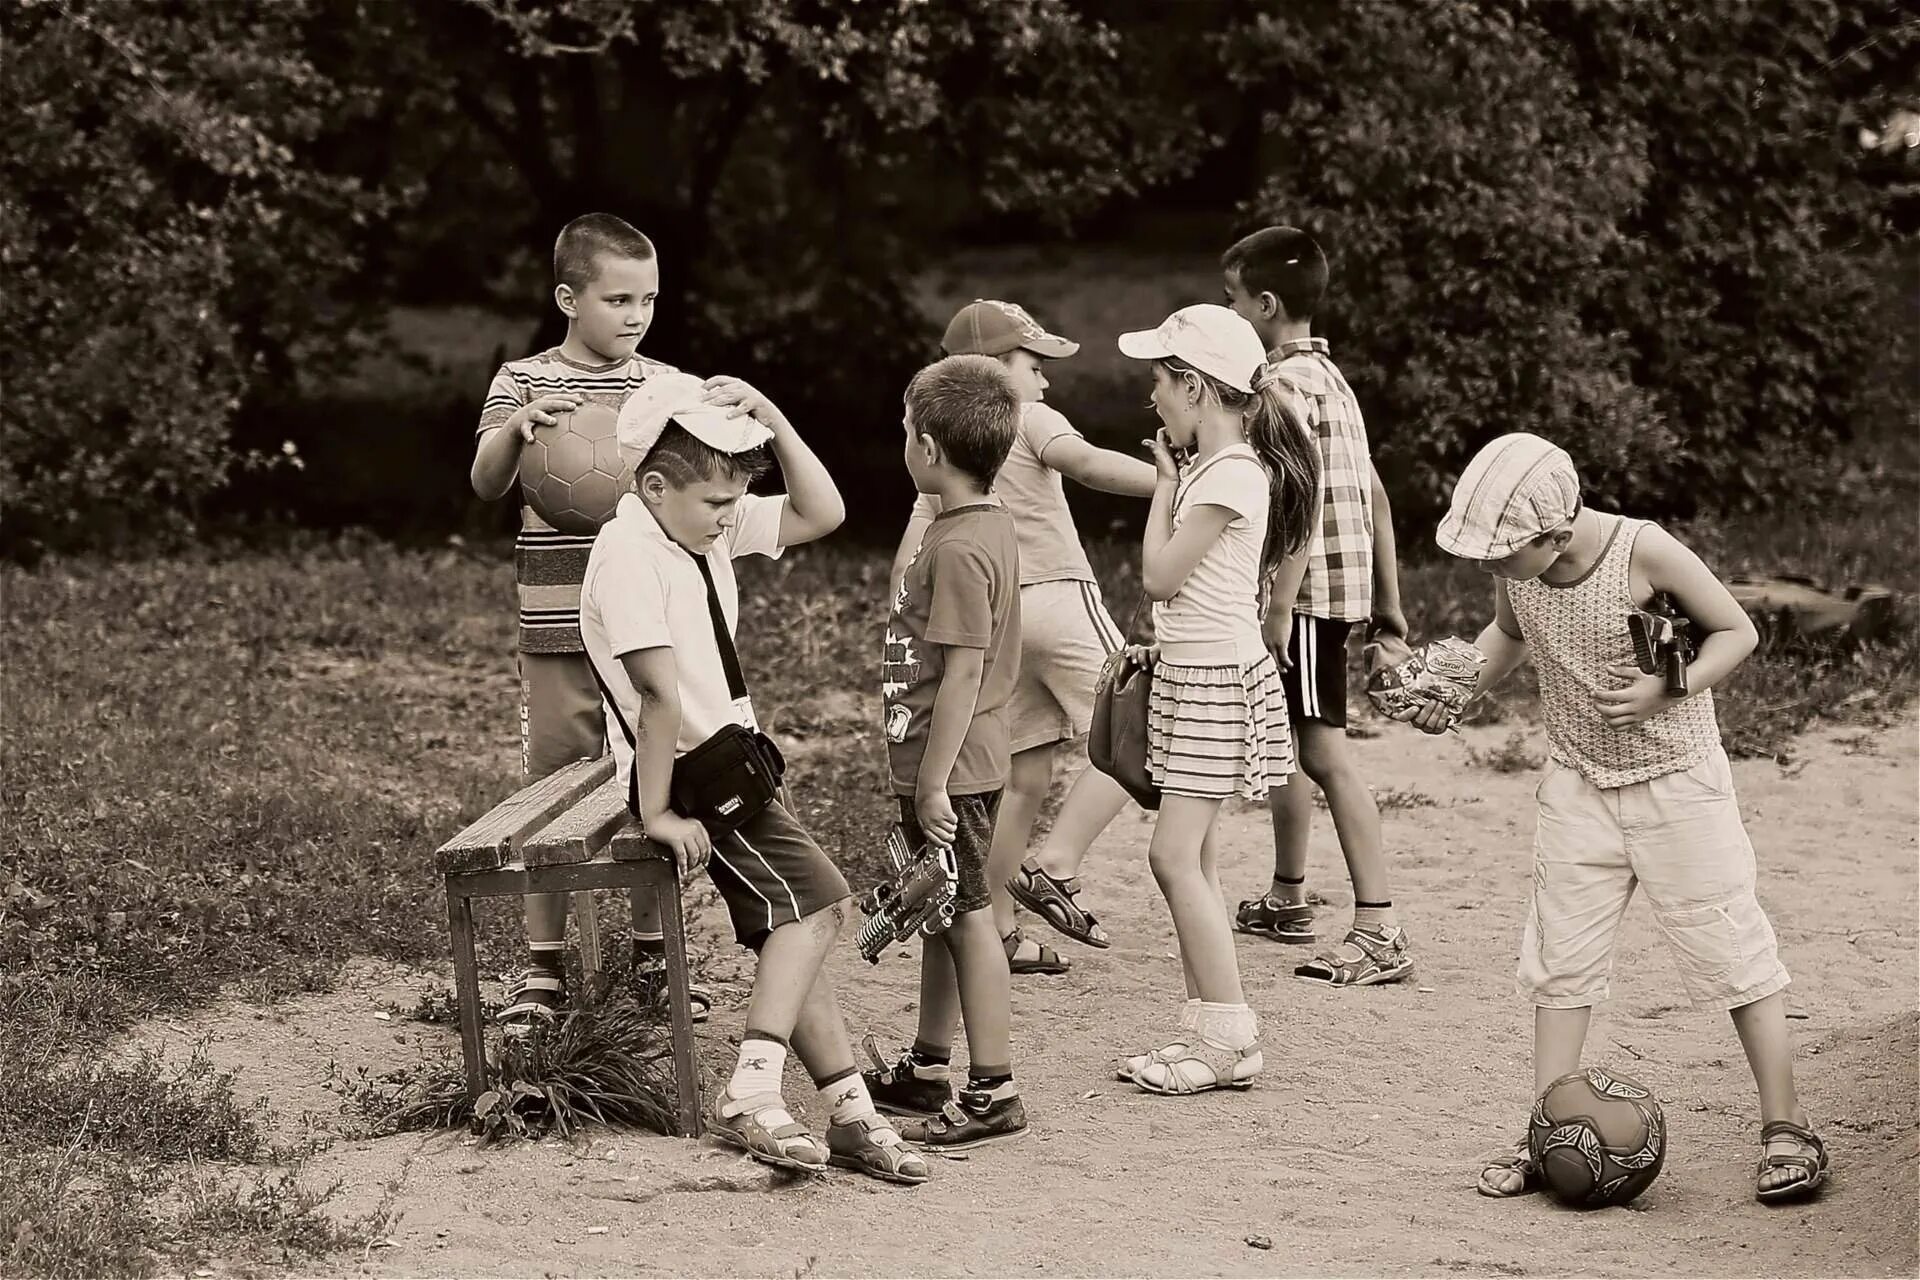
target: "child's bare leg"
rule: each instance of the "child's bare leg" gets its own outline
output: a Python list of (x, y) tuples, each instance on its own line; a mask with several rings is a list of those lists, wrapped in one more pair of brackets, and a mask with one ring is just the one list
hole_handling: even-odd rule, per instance
[(967, 1033), (970, 1074), (996, 1076), (1010, 1073), (1010, 982), (1007, 958), (989, 912), (971, 911), (959, 915), (940, 939), (956, 982), (956, 990)]
[[(991, 918), (998, 937), (1003, 938), (1016, 928), (1015, 904), (1005, 885), (1021, 863), (1035, 821), (1051, 784), (1054, 744), (1043, 745), (1013, 755), (1008, 785), (1004, 791), (996, 817), (986, 867), (991, 903)], [(1036, 961), (1042, 958), (1042, 947), (1036, 940), (1023, 938), (1013, 960)]]
[(1128, 804), (1129, 796), (1119, 783), (1097, 769), (1088, 767), (1079, 774), (1062, 803), (1062, 807), (1032, 863), (1055, 879), (1070, 879), (1076, 877), (1092, 845)]
[[(1729, 1011), (1758, 1087), (1762, 1122), (1785, 1121), (1801, 1127), (1810, 1127), (1810, 1120), (1798, 1101), (1793, 1072), (1791, 1035), (1786, 1020), (1783, 991)], [(1792, 1165), (1766, 1169), (1759, 1175), (1758, 1189), (1764, 1192), (1807, 1180), (1805, 1170)], [(1804, 1140), (1790, 1133), (1767, 1139), (1767, 1155), (1790, 1156), (1814, 1153)]]
[(746, 1017), (747, 1032), (764, 1032), (790, 1041), (802, 1009), (812, 991), (826, 955), (847, 917), (847, 900), (843, 899), (798, 921), (787, 923), (772, 931), (761, 947)]
[[(940, 1050), (950, 1055), (955, 1028), (960, 1020), (963, 1002), (955, 965), (945, 934), (922, 938), (922, 956), (916, 1050)], [(955, 928), (959, 921), (982, 914), (976, 911), (956, 918)], [(995, 940), (1005, 966), (1005, 956)]]
[(1307, 902), (1306, 878), (1314, 806), (1311, 801), (1312, 785), (1303, 772), (1295, 772), (1285, 785), (1268, 790), (1268, 805), (1273, 828), (1274, 854), (1274, 873), (1269, 895), (1278, 902), (1295, 905)]
[(660, 937), (662, 932), (659, 904), (652, 890), (635, 889), (630, 891), (630, 902), (633, 928), (637, 938), (648, 939)]
[[(1552, 1008), (1536, 1005), (1534, 1035), (1534, 1098), (1538, 1097), (1555, 1080), (1578, 1069), (1592, 1014), (1591, 1006), (1572, 1008)], [(1518, 1158), (1526, 1156), (1524, 1135), (1517, 1147), (1517, 1154), (1487, 1165), (1480, 1174), (1481, 1192), (1498, 1197), (1520, 1195), (1527, 1187), (1527, 1170), (1518, 1163)]]
[(1195, 995), (1210, 1003), (1245, 1004), (1233, 942), (1217, 882), (1210, 882), (1201, 867), (1201, 853), (1219, 809), (1219, 800), (1172, 795), (1164, 796), (1149, 851), (1150, 866), (1173, 917), (1184, 962), (1190, 973)]
[(524, 897), (526, 934), (530, 944), (553, 943), (564, 943), (568, 894), (531, 894)]
[[(1318, 721), (1305, 721), (1296, 726), (1303, 770), (1324, 791), (1348, 868), (1356, 903), (1391, 904), (1391, 892), (1384, 854), (1379, 810), (1369, 787), (1353, 763), (1347, 749), (1344, 730)], [(1298, 875), (1305, 875), (1306, 849), (1304, 838), (1298, 849)], [(1303, 838), (1310, 820), (1310, 802), (1304, 794), (1291, 804), (1306, 802), (1308, 817), (1300, 826)]]

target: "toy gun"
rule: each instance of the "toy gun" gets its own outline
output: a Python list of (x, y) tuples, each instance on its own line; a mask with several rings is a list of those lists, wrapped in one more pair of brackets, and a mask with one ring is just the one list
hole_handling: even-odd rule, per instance
[(1664, 675), (1666, 691), (1673, 697), (1685, 697), (1689, 691), (1687, 667), (1697, 649), (1691, 637), (1692, 622), (1680, 610), (1670, 594), (1664, 592), (1654, 595), (1647, 610), (1636, 610), (1629, 615), (1628, 623), (1636, 664), (1647, 675)]
[(897, 824), (888, 833), (885, 846), (892, 872), (890, 878), (864, 893), (857, 903), (867, 917), (855, 935), (859, 951), (870, 964), (877, 964), (882, 953), (890, 944), (907, 941), (918, 932), (932, 937), (952, 925), (958, 885), (957, 865), (951, 848), (929, 842), (916, 852), (910, 845), (903, 827)]

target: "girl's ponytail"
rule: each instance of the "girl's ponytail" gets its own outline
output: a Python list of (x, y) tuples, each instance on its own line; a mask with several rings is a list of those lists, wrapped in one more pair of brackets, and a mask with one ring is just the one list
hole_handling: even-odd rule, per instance
[(1321, 465), (1318, 447), (1300, 410), (1303, 394), (1270, 363), (1257, 372), (1247, 418), (1247, 439), (1268, 470), (1270, 486), (1269, 523), (1262, 551), (1261, 594), (1263, 616), (1271, 583), (1281, 561), (1298, 552), (1310, 542), (1320, 510)]

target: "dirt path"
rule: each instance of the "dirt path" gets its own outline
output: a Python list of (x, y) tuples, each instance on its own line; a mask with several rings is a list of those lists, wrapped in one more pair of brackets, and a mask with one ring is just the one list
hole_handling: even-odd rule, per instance
[[(1597, 1015), (1588, 1060), (1615, 1064), (1654, 1088), (1666, 1105), (1672, 1151), (1660, 1181), (1631, 1209), (1578, 1215), (1538, 1197), (1498, 1203), (1472, 1193), (1475, 1158), (1525, 1121), (1531, 1017), (1509, 980), (1527, 881), (1534, 773), (1495, 773), (1468, 761), (1506, 740), (1504, 727), (1431, 742), (1399, 727), (1353, 745), (1383, 797), (1398, 898), (1421, 964), (1412, 982), (1359, 992), (1322, 991), (1290, 978), (1301, 951), (1241, 938), (1241, 963), (1264, 1030), (1268, 1070), (1251, 1095), (1153, 1099), (1111, 1080), (1112, 1056), (1156, 1040), (1180, 992), (1171, 925), (1144, 862), (1148, 823), (1124, 814), (1086, 869), (1090, 900), (1117, 940), (1106, 953), (1069, 946), (1071, 976), (1015, 981), (1016, 1062), (1037, 1130), (1025, 1144), (935, 1163), (935, 1183), (911, 1192), (848, 1175), (794, 1184), (712, 1145), (630, 1133), (600, 1134), (583, 1152), (555, 1142), (478, 1151), (454, 1134), (342, 1142), (309, 1163), (308, 1177), (344, 1180), (343, 1210), (365, 1210), (389, 1192), (401, 1216), (388, 1246), (313, 1268), (381, 1275), (1645, 1275), (1916, 1275), (1916, 792), (1918, 720), (1885, 731), (1826, 730), (1804, 739), (1791, 763), (1741, 762), (1735, 774), (1762, 866), (1761, 889), (1796, 981), (1790, 991), (1802, 1091), (1836, 1158), (1837, 1180), (1817, 1206), (1766, 1210), (1750, 1199), (1758, 1132), (1750, 1079), (1725, 1016), (1689, 1010), (1643, 904), (1628, 914), (1610, 1002)], [(446, 1031), (374, 1017), (377, 1008), (447, 979), (358, 963), (336, 993), (259, 1010), (237, 1004), (141, 1032), (149, 1040), (211, 1039), (212, 1056), (281, 1113), (325, 1128), (338, 1122), (338, 1099), (321, 1085), (327, 1061), (388, 1070)], [(853, 1030), (909, 1035), (916, 966), (898, 955), (869, 971), (847, 945), (834, 962)], [(703, 890), (696, 929), (721, 997), (703, 1057), (709, 1072), (729, 1062), (746, 978)], [(1222, 871), (1230, 894), (1265, 884), (1271, 839), (1264, 813), (1242, 808), (1228, 814)], [(1346, 902), (1331, 825), (1316, 823), (1315, 880)], [(811, 1099), (797, 1075), (789, 1096)]]

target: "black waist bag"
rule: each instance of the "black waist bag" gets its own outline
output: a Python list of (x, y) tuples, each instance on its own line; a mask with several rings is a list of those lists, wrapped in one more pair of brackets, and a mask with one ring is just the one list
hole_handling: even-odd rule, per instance
[(726, 725), (675, 762), (670, 785), (670, 806), (676, 814), (731, 831), (761, 812), (776, 798), (785, 771), (785, 759), (776, 744), (765, 734), (738, 724)]

